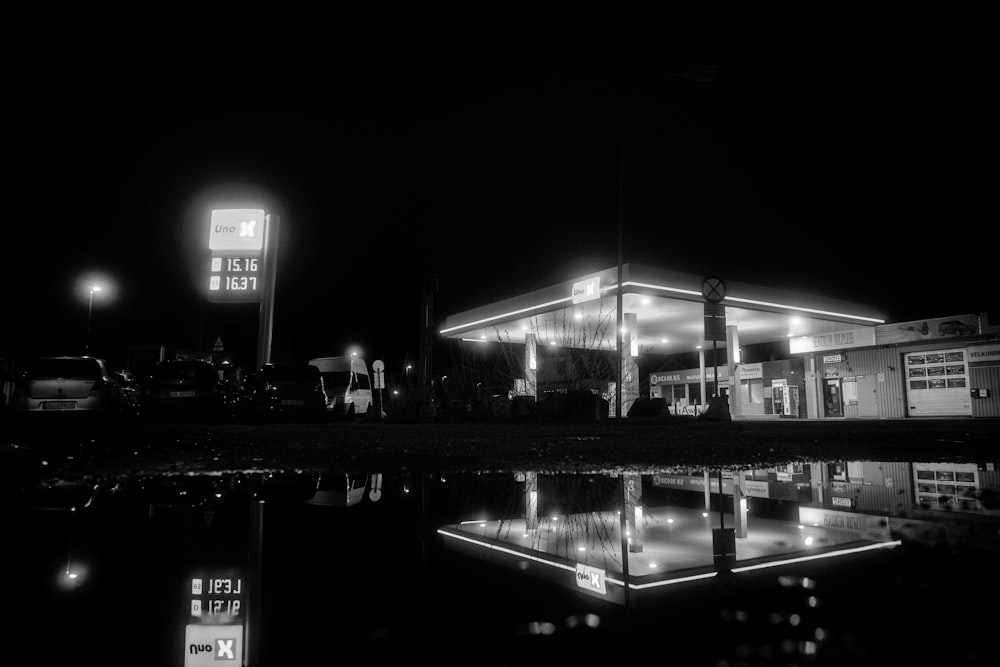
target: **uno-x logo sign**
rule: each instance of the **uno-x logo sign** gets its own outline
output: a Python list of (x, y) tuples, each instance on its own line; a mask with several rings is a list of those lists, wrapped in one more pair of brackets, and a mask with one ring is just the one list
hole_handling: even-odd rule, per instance
[(572, 289), (572, 303), (578, 303), (600, 298), (600, 276), (574, 283)]
[(243, 659), (243, 626), (238, 624), (226, 625), (190, 624), (186, 627), (185, 644), (185, 667), (217, 666), (221, 664), (241, 664)]
[(265, 218), (265, 211), (257, 209), (221, 209), (212, 211), (210, 227), (209, 246), (210, 250), (263, 250), (263, 222)]
[(189, 653), (195, 655), (212, 652), (215, 660), (226, 661), (235, 661), (235, 638), (216, 638), (214, 648), (212, 644), (191, 644), (189, 647)]

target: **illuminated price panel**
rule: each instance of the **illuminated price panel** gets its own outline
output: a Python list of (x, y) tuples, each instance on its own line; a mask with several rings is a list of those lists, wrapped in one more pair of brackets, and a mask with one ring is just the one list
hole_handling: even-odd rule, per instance
[(263, 260), (259, 253), (213, 253), (210, 263), (208, 293), (210, 301), (229, 302), (259, 302), (263, 291), (263, 283), (262, 276)]
[(219, 575), (199, 575), (191, 578), (190, 601), (190, 621), (210, 624), (231, 623), (242, 623), (243, 614), (243, 598), (245, 591), (243, 578), (229, 573)]
[(185, 631), (184, 662), (185, 667), (197, 667), (206, 666), (217, 667), (221, 664), (230, 664), (236, 666), (243, 664), (245, 603), (245, 580), (234, 570), (196, 572), (189, 580), (187, 607), (188, 620)]

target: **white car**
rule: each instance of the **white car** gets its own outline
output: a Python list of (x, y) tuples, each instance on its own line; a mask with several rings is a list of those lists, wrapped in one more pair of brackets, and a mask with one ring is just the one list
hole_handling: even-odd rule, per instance
[(87, 356), (57, 356), (37, 358), (28, 362), (22, 372), (18, 374), (12, 399), (12, 408), (15, 415), (36, 414), (91, 414), (104, 417), (117, 417), (123, 414), (126, 403), (122, 389), (105, 360)]

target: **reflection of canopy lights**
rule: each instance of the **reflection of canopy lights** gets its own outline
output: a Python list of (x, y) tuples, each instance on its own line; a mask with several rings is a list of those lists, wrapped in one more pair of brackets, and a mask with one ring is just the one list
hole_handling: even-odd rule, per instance
[(893, 548), (902, 544), (901, 540), (893, 540), (895, 541), (884, 542), (858, 547), (829, 552), (802, 557), (793, 558), (735, 568), (731, 571), (736, 573), (765, 568), (791, 564), (858, 553), (884, 548)]

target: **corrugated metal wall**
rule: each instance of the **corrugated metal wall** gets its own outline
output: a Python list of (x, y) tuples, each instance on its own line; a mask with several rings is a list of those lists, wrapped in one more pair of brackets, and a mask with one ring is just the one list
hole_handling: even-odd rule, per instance
[[(817, 353), (817, 372), (821, 375), (824, 371), (821, 367), (837, 367), (841, 377), (876, 375), (877, 379), (875, 389), (879, 417), (883, 419), (893, 419), (906, 417), (905, 404), (904, 379), (900, 350), (895, 345), (879, 347), (846, 349), (842, 353), (843, 361), (839, 364), (831, 365), (822, 363), (822, 355)], [(844, 405), (846, 418), (858, 417), (858, 407), (854, 405)]]
[[(854, 501), (853, 511), (877, 515), (894, 516), (906, 516), (913, 510), (914, 499), (911, 464), (906, 462), (863, 462), (864, 475), (862, 481), (853, 481), (847, 484), (839, 483), (842, 488), (846, 487)], [(834, 495), (833, 490), (836, 483), (826, 482), (824, 490), (824, 497), (829, 498)], [(828, 502), (827, 506), (837, 509)]]
[[(810, 464), (815, 490), (822, 494), (824, 508), (844, 510), (833, 503), (832, 498), (836, 496), (852, 498), (852, 505), (849, 511), (892, 517), (910, 516), (919, 507), (916, 499), (913, 462), (887, 462), (866, 461), (862, 462), (847, 462), (852, 469), (851, 482), (816, 481), (824, 476), (823, 464)], [(987, 511), (996, 511), (994, 498), (1000, 489), (1000, 469), (986, 470), (981, 463), (978, 467), (978, 489)], [(918, 464), (923, 467), (950, 468), (949, 463), (932, 464)], [(818, 500), (820, 496), (814, 496), (814, 500)]]
[(990, 398), (972, 398), (973, 417), (1000, 417), (1000, 366), (969, 367), (971, 389), (989, 388), (990, 392)]

